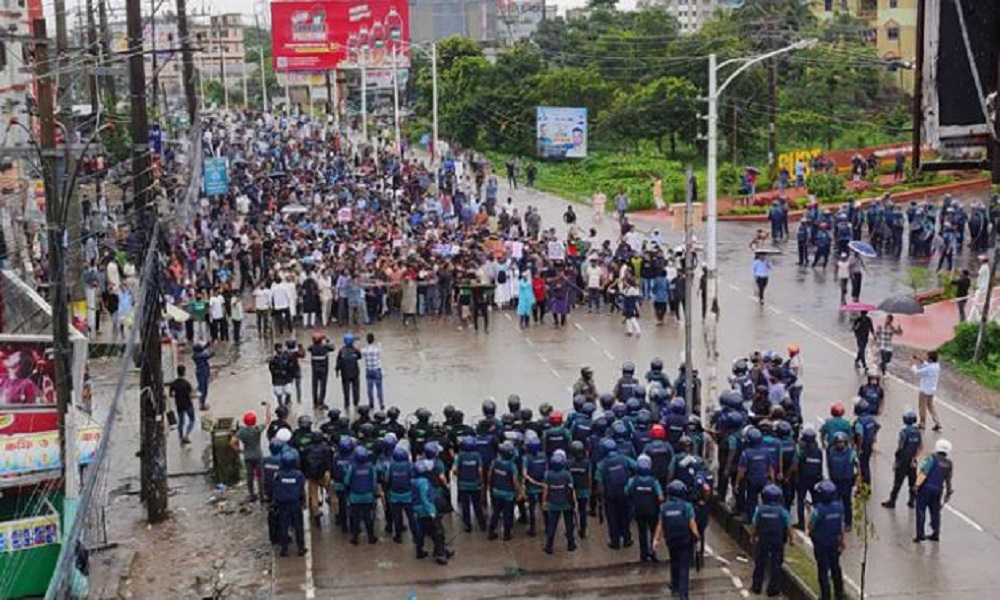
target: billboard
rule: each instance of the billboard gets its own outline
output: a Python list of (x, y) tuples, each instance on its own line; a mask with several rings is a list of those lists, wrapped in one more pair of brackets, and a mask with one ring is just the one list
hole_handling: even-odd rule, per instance
[(229, 183), (227, 165), (226, 159), (219, 157), (207, 157), (204, 159), (203, 172), (203, 187), (205, 195), (224, 195), (228, 193), (229, 189)]
[(587, 154), (587, 108), (553, 107), (538, 106), (536, 110), (536, 136), (537, 152), (540, 157), (549, 158), (585, 158)]
[(56, 402), (53, 375), (53, 363), (51, 354), (47, 351), (45, 343), (4, 342), (0, 344), (0, 408), (27, 408), (41, 406), (54, 406)]
[(947, 0), (926, 0), (924, 46), (925, 52), (923, 89), (924, 139), (932, 148), (945, 150), (952, 146), (957, 148), (984, 145), (989, 138), (988, 110), (983, 101), (997, 87), (997, 48), (1000, 43), (1000, 3)]
[(392, 66), (393, 51), (396, 51), (396, 66), (408, 66), (409, 34), (408, 0), (327, 0), (315, 2), (272, 2), (271, 7), (274, 65), (275, 71), (324, 71), (338, 69), (365, 67), (385, 68)]

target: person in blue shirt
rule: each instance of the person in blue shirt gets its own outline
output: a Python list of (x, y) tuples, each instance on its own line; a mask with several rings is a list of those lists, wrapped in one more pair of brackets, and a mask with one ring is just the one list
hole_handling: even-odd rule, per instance
[(856, 453), (848, 444), (849, 437), (847, 433), (837, 432), (833, 438), (833, 445), (827, 448), (826, 453), (827, 472), (830, 480), (836, 485), (838, 497), (843, 507), (845, 524), (848, 529), (852, 528), (853, 518), (853, 490), (858, 476), (858, 462)]
[(893, 465), (894, 473), (893, 484), (889, 498), (881, 506), (888, 508), (895, 508), (895, 503), (904, 480), (907, 480), (907, 488), (909, 492), (908, 507), (915, 507), (915, 493), (917, 459), (922, 449), (922, 433), (917, 426), (917, 414), (910, 409), (902, 416), (903, 426), (898, 435)]
[(377, 472), (371, 461), (371, 453), (363, 446), (359, 446), (354, 451), (354, 462), (347, 467), (344, 480), (349, 508), (351, 540), (352, 545), (358, 545), (361, 526), (363, 523), (369, 544), (378, 543), (374, 533), (374, 507), (377, 488)]
[(670, 587), (674, 596), (682, 600), (688, 600), (689, 578), (694, 545), (700, 539), (692, 505), (686, 501), (687, 489), (681, 481), (672, 481), (667, 487), (668, 499), (660, 507), (658, 524), (653, 543), (653, 552), (661, 542), (665, 542), (669, 553), (670, 571)]
[(563, 520), (567, 542), (567, 550), (571, 552), (576, 551), (574, 511), (577, 503), (574, 488), (574, 478), (568, 469), (565, 451), (561, 450), (556, 450), (549, 461), (549, 468), (544, 477), (544, 490), (542, 496), (542, 505), (545, 513), (546, 542), (543, 551), (548, 554), (553, 554), (553, 544), (560, 518)]
[(763, 504), (757, 507), (751, 521), (751, 544), (755, 546), (755, 562), (751, 592), (758, 595), (762, 592), (766, 567), (769, 567), (767, 595), (772, 597), (779, 596), (785, 543), (792, 544), (790, 512), (781, 504), (783, 494), (781, 488), (772, 484), (765, 487), (762, 493)]
[(299, 557), (306, 554), (304, 530), (303, 510), (306, 504), (305, 483), (305, 477), (297, 467), (297, 458), (293, 453), (282, 454), (280, 461), (281, 467), (274, 477), (272, 488), (272, 501), (277, 513), (277, 534), (281, 557), (288, 557), (289, 529), (294, 528)]
[[(953, 494), (952, 480), (954, 468), (951, 460), (948, 456), (952, 449), (952, 445), (947, 439), (941, 439), (936, 442), (934, 454), (925, 458), (921, 463), (917, 474), (916, 491), (917, 501), (916, 536), (913, 541), (919, 543), (925, 540), (939, 541), (941, 522), (941, 512), (943, 505), (948, 502)], [(930, 512), (931, 535), (925, 536), (925, 520), (927, 512)]]
[(547, 465), (546, 455), (542, 451), (542, 442), (537, 436), (526, 438), (525, 445), (525, 454), (522, 459), (522, 475), (524, 479), (528, 503), (527, 507), (528, 535), (533, 538), (536, 534), (536, 518), (537, 508), (541, 498), (544, 485), (543, 481), (545, 476)]
[(453, 473), (457, 481), (458, 495), (458, 500), (465, 533), (472, 532), (472, 516), (474, 515), (481, 531), (486, 531), (486, 522), (481, 501), (484, 470), (482, 457), (476, 450), (475, 439), (469, 435), (460, 439), (460, 452), (456, 455), (452, 467)]
[(640, 551), (640, 562), (658, 562), (658, 558), (652, 550), (651, 545), (653, 534), (656, 529), (660, 505), (663, 501), (663, 490), (652, 471), (652, 460), (649, 456), (642, 454), (636, 461), (636, 474), (631, 477), (626, 485), (625, 492), (631, 501), (631, 510), (637, 525)]
[(396, 446), (392, 451), (392, 459), (387, 467), (387, 471), (383, 479), (388, 490), (388, 503), (391, 515), (394, 542), (401, 543), (404, 524), (404, 515), (410, 529), (415, 535), (418, 527), (414, 514), (412, 486), (415, 473), (408, 451), (403, 446)]
[(509, 541), (512, 537), (514, 499), (524, 496), (521, 481), (520, 471), (515, 462), (515, 448), (511, 442), (505, 440), (498, 449), (498, 458), (492, 462), (489, 477), (492, 513), (489, 525), (488, 539), (493, 540), (498, 539), (497, 528), (502, 516), (504, 532), (503, 541)]
[(855, 404), (854, 442), (857, 450), (860, 472), (862, 480), (866, 485), (871, 485), (871, 460), (874, 452), (874, 448), (881, 425), (877, 421), (876, 417), (871, 413), (870, 406), (866, 400), (862, 399)]
[(195, 371), (199, 397), (200, 410), (205, 411), (209, 409), (208, 401), (209, 383), (211, 367), (210, 366), (210, 359), (214, 356), (214, 352), (203, 342), (198, 342), (193, 348), (193, 353), (192, 358), (195, 365)]
[(818, 483), (814, 489), (814, 495), (817, 501), (809, 517), (807, 532), (812, 542), (817, 571), (821, 600), (831, 600), (831, 578), (834, 596), (838, 599), (844, 598), (843, 576), (840, 561), (841, 554), (845, 548), (845, 534), (847, 530), (844, 520), (845, 509), (837, 497), (837, 486), (828, 479)]
[(762, 306), (764, 303), (764, 295), (772, 270), (772, 266), (765, 254), (757, 253), (752, 264), (752, 271), (754, 276), (759, 302)]
[(433, 544), (433, 556), (436, 563), (446, 566), (452, 553), (446, 547), (443, 528), (435, 506), (433, 485), (430, 480), (434, 475), (434, 464), (432, 460), (422, 459), (417, 461), (414, 467), (416, 475), (412, 483), (412, 500), (414, 507), (414, 513), (418, 521), (418, 525), (414, 531), (414, 541), (417, 559), (422, 559), (428, 556), (424, 548), (425, 540), (429, 534)]

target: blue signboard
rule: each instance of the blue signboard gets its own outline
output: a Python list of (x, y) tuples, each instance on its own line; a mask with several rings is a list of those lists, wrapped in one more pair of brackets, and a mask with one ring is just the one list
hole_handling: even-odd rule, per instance
[(227, 163), (225, 158), (204, 158), (204, 173), (203, 177), (204, 193), (207, 195), (222, 195), (227, 194), (229, 190), (228, 178)]

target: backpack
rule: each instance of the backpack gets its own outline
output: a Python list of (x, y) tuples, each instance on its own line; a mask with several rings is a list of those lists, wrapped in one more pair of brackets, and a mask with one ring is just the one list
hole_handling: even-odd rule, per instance
[(331, 461), (331, 451), (329, 445), (324, 442), (318, 442), (307, 447), (302, 458), (302, 470), (304, 475), (309, 479), (319, 479), (330, 469)]
[(507, 283), (507, 273), (505, 270), (501, 270), (498, 272), (497, 279), (497, 283), (499, 284), (503, 284)]

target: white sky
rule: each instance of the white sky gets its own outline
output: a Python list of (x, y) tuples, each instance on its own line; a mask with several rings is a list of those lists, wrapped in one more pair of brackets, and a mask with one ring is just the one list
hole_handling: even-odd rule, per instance
[[(253, 5), (257, 4), (261, 0), (205, 0), (207, 6), (207, 10), (212, 11), (217, 9), (221, 12), (237, 12), (249, 15), (252, 15)], [(547, 0), (559, 6), (561, 15), (568, 8), (574, 8), (586, 5), (586, 0)], [(635, 7), (635, 0), (619, 0), (619, 8), (630, 9)], [(189, 9), (195, 9), (200, 10), (201, 6), (199, 0), (188, 0)], [(166, 3), (171, 3), (170, 0), (166, 0)]]

